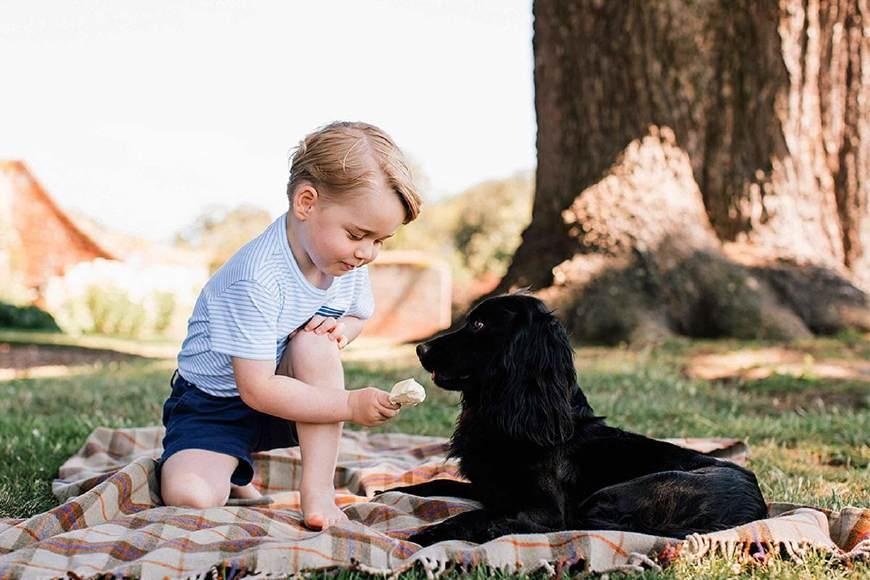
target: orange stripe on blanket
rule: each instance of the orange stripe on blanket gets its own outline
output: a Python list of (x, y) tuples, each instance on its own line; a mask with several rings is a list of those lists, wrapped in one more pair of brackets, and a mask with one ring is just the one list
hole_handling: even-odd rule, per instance
[[(301, 510), (301, 505), (300, 492), (296, 491), (287, 491), (278, 493), (272, 496), (273, 501), (258, 507), (262, 507), (272, 509), (290, 509)], [(344, 507), (356, 504), (369, 502), (371, 498), (350, 493), (346, 490), (340, 489), (336, 491), (335, 500), (337, 506)]]
[(102, 494), (98, 496), (98, 499), (101, 515), (104, 521), (106, 521), (109, 519), (107, 513), (106, 509), (105, 502), (103, 495)]
[[(448, 470), (443, 468), (423, 468), (405, 472), (400, 475), (380, 474), (363, 475), (360, 479), (368, 487), (372, 487), (383, 488), (387, 490), (391, 487), (413, 485), (438, 479), (443, 479), (462, 482), (468, 481), (457, 474), (455, 469)], [(433, 477), (437, 475), (441, 477)]]
[[(122, 430), (116, 430), (115, 435), (125, 439), (131, 443), (134, 448), (146, 449), (150, 449), (154, 446), (150, 444), (147, 448), (143, 443), (138, 442), (138, 438)], [(152, 441), (148, 441), (149, 444), (153, 443)]]
[(864, 510), (864, 511), (857, 521), (853, 526), (846, 543), (842, 548), (846, 551), (850, 551), (862, 541), (865, 540), (870, 539), (870, 510)]
[(628, 556), (628, 554), (624, 548), (625, 534), (620, 531), (620, 539), (618, 544), (597, 533), (582, 533), (572, 537), (574, 538), (583, 537), (591, 537), (605, 544), (613, 551), (621, 556)]
[(333, 562), (338, 563), (347, 564), (344, 560), (335, 558), (329, 553), (302, 546), (282, 546), (280, 550), (309, 554), (313, 554)]
[[(411, 485), (426, 482), (435, 479), (444, 479), (463, 482), (467, 481), (458, 474), (458, 467), (450, 465), (424, 466), (398, 474), (382, 473), (368, 473), (360, 476), (359, 481), (367, 488), (382, 488), (388, 485)], [(268, 485), (256, 480), (255, 485), (261, 492), (270, 492), (287, 493), (286, 485)]]
[(560, 542), (544, 541), (535, 541), (523, 540), (512, 537), (503, 537), (495, 540), (496, 543), (509, 543), (517, 548), (555, 548), (565, 546), (575, 541), (579, 538), (593, 538), (598, 540), (605, 544), (613, 551), (626, 557), (627, 553), (623, 548), (624, 540), (624, 534), (620, 533), (620, 543), (618, 544), (598, 534), (584, 532), (571, 534), (565, 540)]

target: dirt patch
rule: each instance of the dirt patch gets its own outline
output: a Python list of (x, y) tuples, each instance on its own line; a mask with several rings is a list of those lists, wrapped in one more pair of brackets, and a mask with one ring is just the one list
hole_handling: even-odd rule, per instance
[[(870, 407), (870, 362), (837, 358), (818, 358), (804, 351), (782, 347), (772, 347), (759, 349), (742, 349), (726, 353), (710, 354), (699, 354), (692, 357), (685, 368), (685, 374), (692, 378), (733, 384), (743, 390), (765, 395), (770, 406), (779, 411), (824, 411), (833, 408), (861, 409)], [(791, 377), (782, 384), (777, 377)]]
[(758, 349), (745, 349), (722, 354), (700, 354), (691, 358), (685, 370), (688, 377), (709, 380), (718, 380), (733, 379), (756, 380), (767, 378), (775, 374), (799, 377), (812, 377), (818, 379), (858, 380), (870, 382), (870, 362), (830, 358), (817, 358), (805, 352), (779, 347)]
[(850, 391), (832, 392), (820, 389), (806, 389), (792, 392), (781, 391), (769, 393), (770, 397), (769, 402), (775, 409), (780, 410), (806, 411), (810, 410), (823, 412), (835, 408), (841, 408), (862, 409), (870, 407), (870, 395), (856, 391)]
[(0, 370), (18, 371), (42, 367), (71, 366), (91, 365), (112, 362), (122, 362), (136, 360), (149, 360), (144, 357), (110, 350), (86, 348), (64, 345), (48, 345), (20, 344), (1, 342), (0, 347)]

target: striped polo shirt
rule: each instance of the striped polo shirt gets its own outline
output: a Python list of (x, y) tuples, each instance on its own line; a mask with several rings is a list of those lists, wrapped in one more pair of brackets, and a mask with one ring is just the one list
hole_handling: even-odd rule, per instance
[(199, 296), (188, 324), (188, 332), (178, 356), (178, 368), (181, 375), (202, 390), (216, 396), (238, 396), (230, 357), (279, 362), (288, 342), (288, 335), (308, 321), (315, 314), (337, 318), (346, 315), (366, 319), (372, 315), (374, 307), (367, 267), (360, 267), (334, 279), (328, 289), (320, 289), (309, 282), (302, 273), (291, 251), (286, 230), (287, 215), (283, 214), (263, 232), (244, 246), (223, 265), (206, 284)]

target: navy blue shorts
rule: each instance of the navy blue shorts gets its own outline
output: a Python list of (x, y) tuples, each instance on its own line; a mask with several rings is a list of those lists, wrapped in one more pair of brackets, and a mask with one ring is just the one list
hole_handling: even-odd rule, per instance
[(259, 412), (249, 407), (238, 397), (217, 397), (202, 391), (175, 371), (171, 380), (171, 394), (163, 406), (163, 421), (166, 431), (163, 441), (164, 452), (160, 460), (161, 464), (174, 454), (185, 449), (201, 449), (225, 454), (238, 458), (239, 462), (231, 477), (231, 483), (238, 485), (247, 485), (253, 478), (252, 452), (296, 446), (299, 442), (294, 422)]

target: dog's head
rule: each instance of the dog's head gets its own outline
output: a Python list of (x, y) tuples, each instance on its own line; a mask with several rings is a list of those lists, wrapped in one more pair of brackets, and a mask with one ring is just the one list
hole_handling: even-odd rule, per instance
[(567, 440), (573, 432), (572, 403), (582, 396), (577, 385), (572, 349), (564, 328), (542, 301), (527, 294), (510, 294), (490, 298), (482, 302), (467, 314), (463, 325), (454, 331), (418, 345), (417, 352), (422, 366), (431, 373), (435, 384), (444, 389), (463, 392), (463, 404), (473, 408), (478, 419), (488, 420), (512, 437), (531, 440), (542, 445), (553, 445)]

